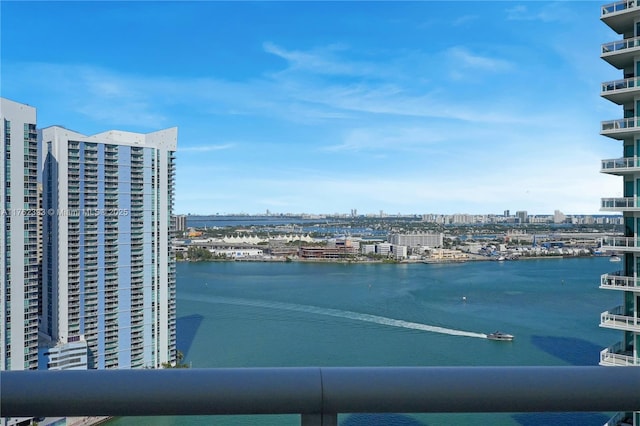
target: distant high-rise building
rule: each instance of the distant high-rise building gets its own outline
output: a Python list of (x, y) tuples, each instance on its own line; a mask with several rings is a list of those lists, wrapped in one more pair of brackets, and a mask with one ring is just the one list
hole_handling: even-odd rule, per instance
[(510, 210), (504, 210), (503, 215), (505, 217), (509, 217), (510, 215)]
[(554, 212), (553, 221), (555, 224), (559, 224), (564, 222), (566, 219), (566, 215), (564, 214), (559, 210), (555, 210)]
[(528, 223), (528, 215), (527, 211), (518, 211), (516, 212), (516, 216), (519, 220), (519, 223), (523, 224), (524, 223)]
[(41, 130), (43, 177), (44, 234), (43, 263), (43, 315), (41, 329), (57, 346), (47, 351), (49, 365), (58, 367), (64, 360), (65, 349), (80, 353), (83, 346), (75, 343), (87, 342), (87, 368), (130, 368), (155, 367), (176, 361), (175, 257), (171, 247), (170, 228), (173, 206), (174, 182), (174, 154), (177, 143), (177, 128), (147, 134), (113, 131), (87, 136), (56, 126)]
[(186, 231), (187, 230), (186, 221), (187, 216), (185, 215), (176, 215), (172, 216), (172, 223), (171, 230), (174, 232), (178, 233), (182, 233)]
[(1, 137), (0, 190), (0, 261), (2, 268), (0, 275), (0, 370), (17, 370), (38, 369), (38, 302), (40, 287), (38, 275), (38, 150), (36, 124), (36, 108), (0, 97)]
[[(602, 276), (599, 288), (620, 291), (622, 305), (601, 313), (600, 326), (620, 331), (621, 340), (600, 353), (600, 364), (607, 366), (640, 366), (640, 222), (640, 210), (636, 201), (640, 194), (640, 170), (638, 159), (640, 155), (640, 129), (638, 122), (640, 115), (640, 87), (637, 82), (640, 75), (640, 57), (635, 54), (640, 36), (640, 6), (638, 2), (623, 1), (605, 5), (601, 9), (601, 20), (623, 38), (603, 45), (600, 57), (621, 72), (622, 79), (602, 83), (601, 96), (621, 106), (623, 118), (602, 122), (600, 133), (622, 143), (622, 158), (602, 160), (601, 172), (623, 177), (623, 198), (602, 198), (601, 209), (605, 211), (623, 211), (624, 236), (604, 238), (603, 249), (618, 255), (613, 260), (620, 260), (620, 271)], [(607, 425), (627, 425), (640, 426), (640, 411), (617, 414)]]

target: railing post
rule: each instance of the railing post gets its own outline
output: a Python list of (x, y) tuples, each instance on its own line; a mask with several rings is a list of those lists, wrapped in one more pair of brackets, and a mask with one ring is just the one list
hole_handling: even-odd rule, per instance
[(301, 426), (337, 426), (337, 413), (324, 413), (322, 414), (305, 414), (301, 415)]

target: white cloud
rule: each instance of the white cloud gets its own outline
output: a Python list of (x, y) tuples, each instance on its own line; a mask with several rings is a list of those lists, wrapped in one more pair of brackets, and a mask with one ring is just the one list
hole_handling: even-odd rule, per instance
[(194, 152), (198, 153), (216, 151), (227, 150), (235, 147), (237, 145), (233, 143), (229, 143), (225, 144), (217, 145), (219, 144), (207, 145), (194, 146), (182, 147), (180, 148), (180, 152)]
[(571, 2), (528, 2), (529, 6), (534, 5), (535, 11), (531, 11), (527, 5), (519, 4), (505, 9), (507, 20), (523, 21), (538, 21), (546, 23), (565, 20), (572, 15), (570, 7), (566, 7), (565, 3), (571, 5)]
[(440, 129), (425, 127), (402, 127), (397, 126), (362, 128), (349, 129), (344, 136), (341, 143), (324, 147), (323, 150), (330, 151), (352, 151), (375, 150), (389, 150), (400, 151), (413, 150), (447, 140), (446, 136), (440, 133)]
[(458, 67), (465, 68), (471, 68), (477, 70), (481, 70), (495, 72), (503, 72), (511, 70), (513, 66), (510, 62), (503, 60), (487, 56), (482, 56), (478, 54), (470, 52), (469, 49), (459, 46), (448, 49), (447, 53), (450, 58)]
[(264, 42), (263, 47), (265, 52), (275, 55), (284, 59), (288, 62), (289, 68), (286, 72), (295, 71), (304, 71), (321, 74), (336, 75), (348, 75), (359, 76), (375, 74), (377, 70), (381, 69), (380, 65), (363, 62), (341, 60), (335, 57), (335, 52), (343, 52), (347, 50), (347, 47), (341, 44), (334, 44), (310, 51), (292, 50), (288, 50), (271, 42)]

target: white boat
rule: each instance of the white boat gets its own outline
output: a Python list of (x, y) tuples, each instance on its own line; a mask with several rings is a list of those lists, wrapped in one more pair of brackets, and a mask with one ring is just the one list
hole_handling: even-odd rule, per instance
[(610, 258), (610, 262), (620, 262), (621, 260), (621, 258), (615, 254), (612, 254)]
[(514, 338), (514, 336), (510, 334), (504, 333), (499, 331), (495, 331), (497, 332), (487, 334), (487, 339), (491, 340), (502, 341), (512, 341)]

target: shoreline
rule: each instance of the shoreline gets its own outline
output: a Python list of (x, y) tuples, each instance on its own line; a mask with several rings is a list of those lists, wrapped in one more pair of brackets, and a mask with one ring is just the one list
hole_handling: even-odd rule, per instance
[(606, 257), (608, 256), (584, 255), (577, 256), (571, 255), (552, 255), (550, 256), (524, 256), (513, 259), (508, 259), (500, 260), (483, 256), (472, 257), (465, 259), (432, 259), (404, 260), (396, 261), (391, 259), (387, 260), (337, 259), (293, 259), (289, 258), (233, 259), (188, 260), (176, 260), (176, 262), (208, 263), (217, 262), (239, 262), (262, 263), (272, 262), (279, 263), (328, 263), (351, 264), (415, 264), (419, 263), (430, 264), (447, 264), (477, 262), (492, 262), (501, 263), (519, 261), (557, 259), (592, 258)]

